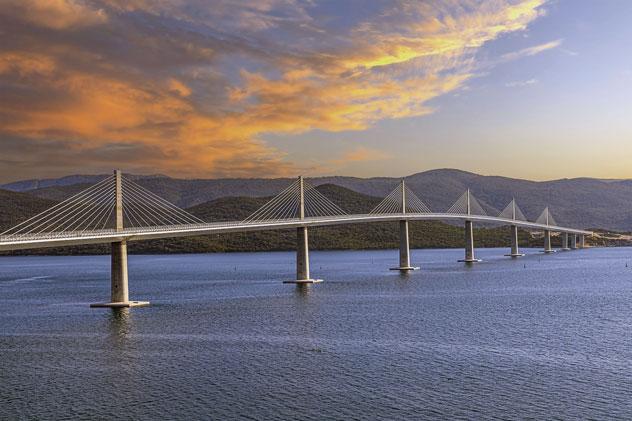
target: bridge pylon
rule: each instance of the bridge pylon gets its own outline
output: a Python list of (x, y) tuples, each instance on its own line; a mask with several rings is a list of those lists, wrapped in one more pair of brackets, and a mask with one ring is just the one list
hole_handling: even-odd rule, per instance
[[(399, 247), (399, 266), (397, 267), (390, 268), (390, 270), (397, 270), (404, 272), (419, 270), (419, 267), (411, 266), (410, 261), (409, 229), (408, 219), (403, 219), (399, 221), (399, 238), (400, 242)], [(400, 184), (401, 194), (401, 203), (402, 215), (405, 216), (407, 207), (407, 200), (405, 179), (402, 179)]]
[[(514, 197), (507, 207), (500, 213), (499, 217), (504, 217), (513, 221), (521, 220), (525, 222), (526, 218), (517, 205)], [(504, 255), (508, 257), (516, 258), (524, 256), (524, 254), (519, 252), (518, 229), (517, 225), (513, 224), (510, 227), (510, 233), (511, 249), (510, 254)]]
[[(553, 226), (557, 225), (550, 212), (549, 207), (546, 207), (536, 222), (548, 226), (554, 225)], [(548, 254), (553, 253), (556, 251), (552, 248), (551, 235), (551, 229), (544, 229), (544, 247), (543, 252)]]
[[(127, 251), (127, 242), (123, 240), (111, 243), (111, 301), (107, 303), (96, 303), (89, 306), (94, 307), (124, 308), (150, 305), (148, 301), (129, 301), (128, 276)], [(115, 219), (115, 231), (122, 232), (124, 228), (123, 209), (123, 194), (121, 172), (120, 170), (114, 170), (115, 205), (114, 209)]]
[(409, 215), (428, 214), (433, 213), (430, 209), (413, 191), (406, 186), (404, 178), (400, 183), (376, 206), (370, 211), (370, 215), (401, 215), (402, 217), (399, 222), (400, 232), (400, 245), (399, 250), (400, 254), (399, 267), (390, 268), (392, 270), (408, 271), (420, 269), (410, 265), (409, 234), (408, 223)]
[[(296, 279), (294, 280), (283, 281), (284, 283), (300, 285), (299, 286), (322, 282), (322, 279), (312, 279), (310, 276), (309, 253), (308, 231), (306, 226), (297, 227), (297, 242), (296, 265)], [(305, 185), (303, 177), (299, 175), (298, 180), (298, 216), (300, 220), (305, 220)]]
[[(472, 195), (469, 188), (446, 213), (461, 214), (468, 216), (476, 214), (486, 214), (482, 207)], [(474, 247), (473, 224), (472, 220), (466, 218), (465, 223), (465, 254), (464, 259), (460, 259), (459, 262), (468, 263), (468, 264), (480, 262), (482, 261), (475, 257)]]

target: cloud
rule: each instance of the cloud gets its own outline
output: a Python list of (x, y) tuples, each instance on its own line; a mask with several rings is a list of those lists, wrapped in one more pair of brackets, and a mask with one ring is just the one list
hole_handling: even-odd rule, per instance
[(511, 88), (518, 87), (525, 87), (530, 85), (534, 85), (540, 82), (536, 79), (532, 78), (527, 80), (521, 81), (513, 81), (505, 83), (505, 87)]
[(56, 30), (64, 30), (100, 24), (107, 22), (107, 16), (104, 10), (92, 8), (80, 2), (72, 0), (3, 0), (1, 3), (0, 14), (13, 17), (24, 21), (30, 24)]
[[(4, 160), (29, 176), (37, 176), (53, 144), (56, 152), (47, 162), (74, 163), (84, 171), (117, 166), (188, 176), (210, 176), (287, 175), (298, 170), (281, 152), (261, 140), (266, 133), (296, 134), (315, 129), (331, 132), (366, 129), (381, 120), (427, 115), (433, 111), (429, 101), (442, 95), (464, 88), (476, 69), (476, 49), (506, 33), (523, 30), (542, 13), (543, 0), (394, 1), (381, 3), (373, 11), (340, 17), (315, 1), (281, 0), (152, 1), (146, 0), (5, 0), (0, 12), (3, 42), (0, 46), (0, 82), (4, 89), (0, 105), (0, 144), (11, 142), (11, 157)], [(377, 152), (359, 147), (347, 160), (374, 159)], [(559, 45), (559, 40), (512, 54), (530, 55)]]
[(379, 161), (388, 159), (392, 158), (392, 155), (384, 151), (377, 149), (360, 146), (354, 149), (350, 150), (346, 152), (339, 158), (331, 161), (335, 164), (340, 165), (352, 162), (362, 162)]
[(502, 61), (511, 61), (522, 58), (536, 55), (542, 52), (550, 50), (558, 47), (562, 44), (563, 40), (559, 39), (554, 41), (549, 42), (526, 48), (521, 50), (505, 54), (501, 58)]
[(579, 52), (568, 49), (566, 49), (562, 48), (561, 51), (570, 56), (579, 56), (580, 53)]

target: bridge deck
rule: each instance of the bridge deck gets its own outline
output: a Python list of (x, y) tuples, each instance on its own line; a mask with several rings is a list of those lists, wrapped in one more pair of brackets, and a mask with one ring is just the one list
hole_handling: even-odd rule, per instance
[(310, 217), (303, 219), (296, 218), (261, 222), (225, 222), (186, 224), (180, 225), (134, 228), (127, 228), (122, 231), (118, 231), (111, 229), (90, 231), (0, 236), (0, 251), (66, 246), (73, 245), (107, 243), (121, 241), (132, 241), (225, 233), (286, 229), (301, 227), (313, 227), (345, 224), (366, 223), (406, 220), (413, 221), (422, 220), (463, 221), (467, 220), (482, 223), (504, 225), (515, 225), (522, 228), (576, 234), (592, 235), (591, 231), (542, 224), (533, 222), (488, 216), (451, 214), (441, 213), (398, 213), (394, 214), (366, 214), (320, 217)]

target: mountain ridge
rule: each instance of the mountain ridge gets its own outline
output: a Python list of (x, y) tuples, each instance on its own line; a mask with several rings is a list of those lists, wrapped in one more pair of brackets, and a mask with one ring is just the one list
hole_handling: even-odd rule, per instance
[[(549, 206), (556, 220), (561, 224), (572, 226), (632, 231), (632, 180), (603, 180), (587, 177), (569, 178), (545, 181), (522, 180), (503, 176), (483, 175), (456, 169), (443, 168), (416, 173), (405, 177), (408, 186), (432, 209), (439, 212), (448, 209), (468, 187), (490, 214), (498, 214), (514, 197), (528, 219), (536, 219), (545, 207)], [(139, 184), (182, 208), (187, 208), (225, 197), (260, 197), (273, 196), (285, 188), (294, 178), (271, 178), (178, 179), (162, 175), (129, 175)], [(333, 184), (363, 194), (376, 197), (385, 197), (402, 178), (388, 177), (376, 177), (366, 178), (341, 176), (307, 178), (312, 185)], [(61, 178), (58, 186), (49, 180), (48, 186), (27, 190), (29, 194), (45, 199), (62, 200), (90, 185), (78, 176), (70, 176)], [(84, 181), (70, 184), (71, 180)]]

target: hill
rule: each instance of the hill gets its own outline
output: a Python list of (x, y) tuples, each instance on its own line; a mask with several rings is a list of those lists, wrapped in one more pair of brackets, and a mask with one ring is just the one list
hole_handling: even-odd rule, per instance
[(37, 214), (55, 205), (56, 201), (45, 199), (28, 194), (18, 193), (0, 189), (0, 232), (7, 228), (14, 226), (22, 222), (29, 217)]
[[(566, 225), (628, 231), (632, 230), (632, 180), (605, 180), (586, 178), (567, 179), (539, 182), (495, 176), (485, 176), (452, 169), (440, 169), (410, 175), (406, 178), (408, 186), (414, 191), (434, 210), (445, 211), (468, 187), (490, 213), (498, 213), (514, 196), (528, 218), (536, 219), (545, 206), (549, 206), (557, 221)], [(292, 180), (288, 178), (270, 179), (176, 179), (163, 176), (133, 176), (138, 183), (179, 206), (185, 208), (203, 204), (217, 199), (229, 197), (262, 197), (273, 196), (287, 186)], [(383, 197), (395, 187), (400, 180), (396, 178), (317, 177), (309, 180), (314, 186), (332, 184), (369, 196)], [(60, 200), (86, 187), (85, 180), (78, 178), (76, 183), (68, 184), (73, 178), (67, 177), (56, 183), (47, 179), (47, 186), (27, 190), (30, 194), (47, 199)]]

